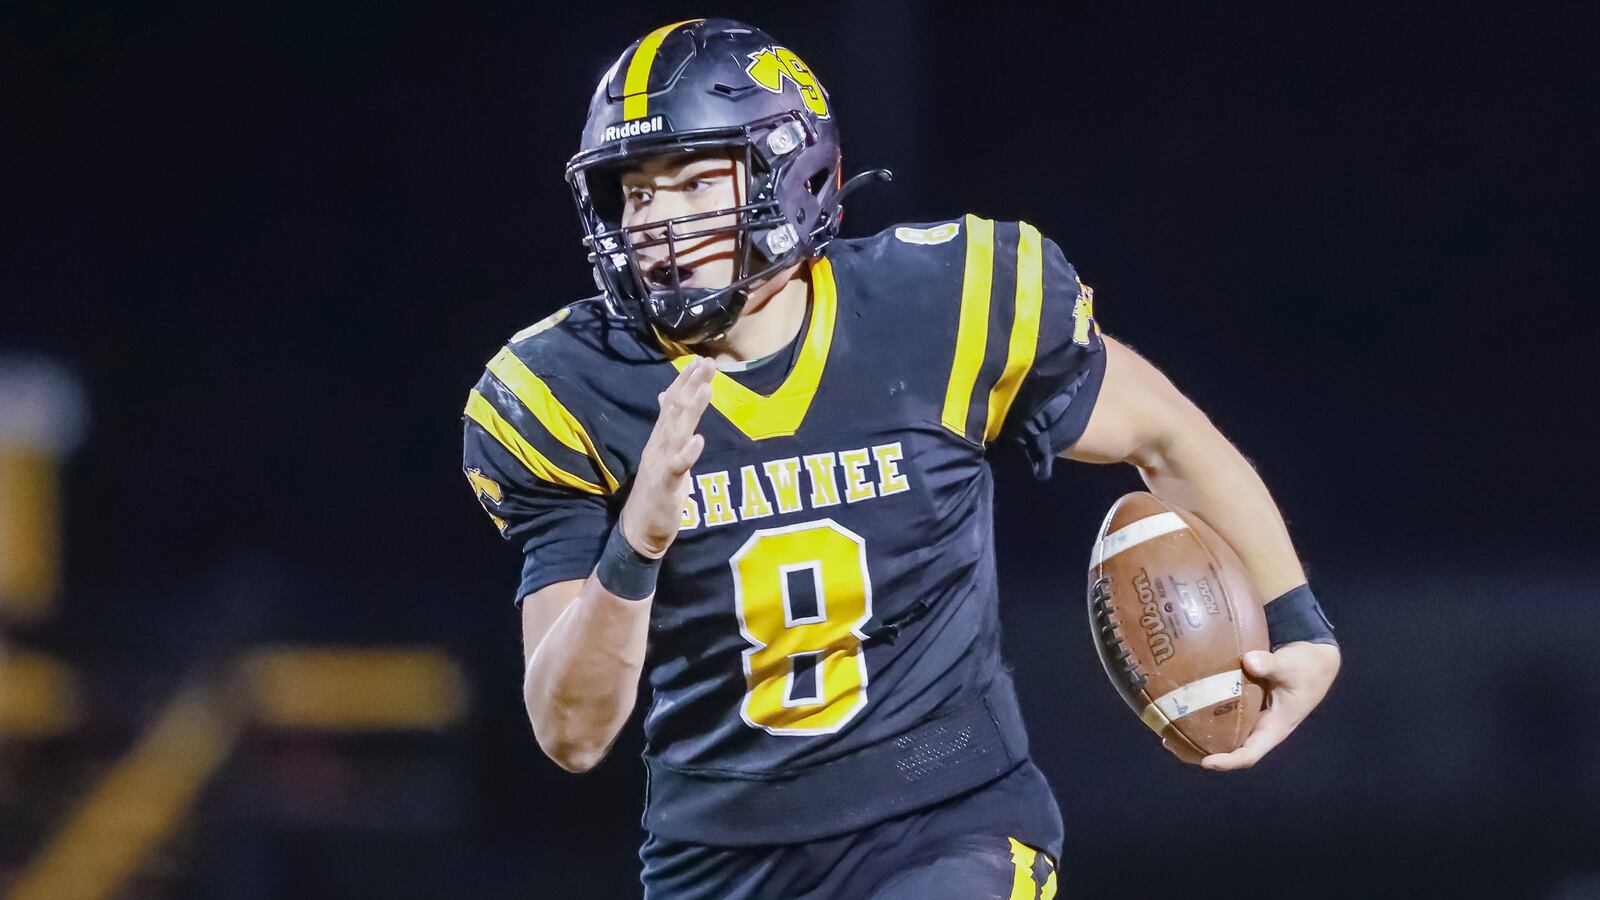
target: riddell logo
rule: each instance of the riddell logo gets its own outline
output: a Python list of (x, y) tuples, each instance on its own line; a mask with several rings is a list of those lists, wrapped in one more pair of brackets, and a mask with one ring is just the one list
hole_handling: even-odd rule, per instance
[(643, 135), (664, 130), (665, 124), (662, 116), (657, 115), (648, 118), (628, 122), (621, 125), (608, 126), (603, 133), (603, 141), (610, 141)]

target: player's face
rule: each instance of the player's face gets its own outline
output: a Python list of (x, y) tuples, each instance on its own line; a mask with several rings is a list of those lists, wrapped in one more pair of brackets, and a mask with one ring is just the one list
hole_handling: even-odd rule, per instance
[[(623, 199), (622, 226), (629, 227), (664, 221), (672, 218), (739, 206), (745, 181), (742, 161), (720, 154), (716, 155), (676, 156), (650, 159), (623, 172), (621, 180)], [(679, 283), (686, 288), (716, 289), (732, 284), (735, 262), (736, 240), (732, 228), (736, 223), (736, 214), (699, 220), (677, 227), (676, 234), (729, 229), (715, 234), (675, 241)], [(674, 284), (667, 245), (642, 248), (637, 252), (647, 282), (660, 290)], [(646, 231), (647, 239), (663, 238), (665, 228)]]

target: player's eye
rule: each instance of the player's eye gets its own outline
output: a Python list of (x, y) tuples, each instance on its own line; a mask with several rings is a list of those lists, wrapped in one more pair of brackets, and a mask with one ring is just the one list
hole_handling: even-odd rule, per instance
[(649, 203), (653, 196), (653, 192), (646, 188), (636, 187), (626, 189), (625, 194), (627, 201), (631, 203), (640, 205)]
[(688, 180), (683, 186), (683, 190), (690, 193), (699, 192), (708, 189), (711, 185), (710, 180), (702, 178), (696, 178)]

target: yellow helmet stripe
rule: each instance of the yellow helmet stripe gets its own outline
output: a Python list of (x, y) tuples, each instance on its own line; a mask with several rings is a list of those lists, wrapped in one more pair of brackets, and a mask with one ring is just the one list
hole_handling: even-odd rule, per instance
[(581, 424), (559, 400), (544, 381), (535, 374), (507, 348), (503, 348), (488, 364), (488, 370), (526, 406), (551, 435), (570, 449), (587, 455), (593, 460), (611, 490), (616, 490), (618, 482), (605, 465), (598, 448)]
[(663, 26), (649, 33), (642, 41), (629, 63), (624, 82), (624, 119), (631, 120), (646, 117), (648, 110), (648, 96), (646, 91), (652, 67), (661, 44), (667, 35), (679, 27), (702, 19), (689, 19)]
[(552, 462), (522, 436), (475, 388), (470, 393), (464, 413), (481, 427), (524, 465), (531, 473), (545, 481), (575, 489), (590, 494), (605, 495), (605, 489), (562, 469)]

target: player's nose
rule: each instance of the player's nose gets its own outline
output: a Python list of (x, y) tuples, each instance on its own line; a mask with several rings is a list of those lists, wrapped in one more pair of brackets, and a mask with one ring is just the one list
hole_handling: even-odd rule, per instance
[[(679, 191), (660, 191), (653, 198), (649, 210), (650, 234), (652, 238), (659, 239), (666, 236), (668, 220), (678, 217), (692, 214), (697, 211)], [(686, 229), (680, 225), (675, 231), (675, 236), (681, 235)]]

